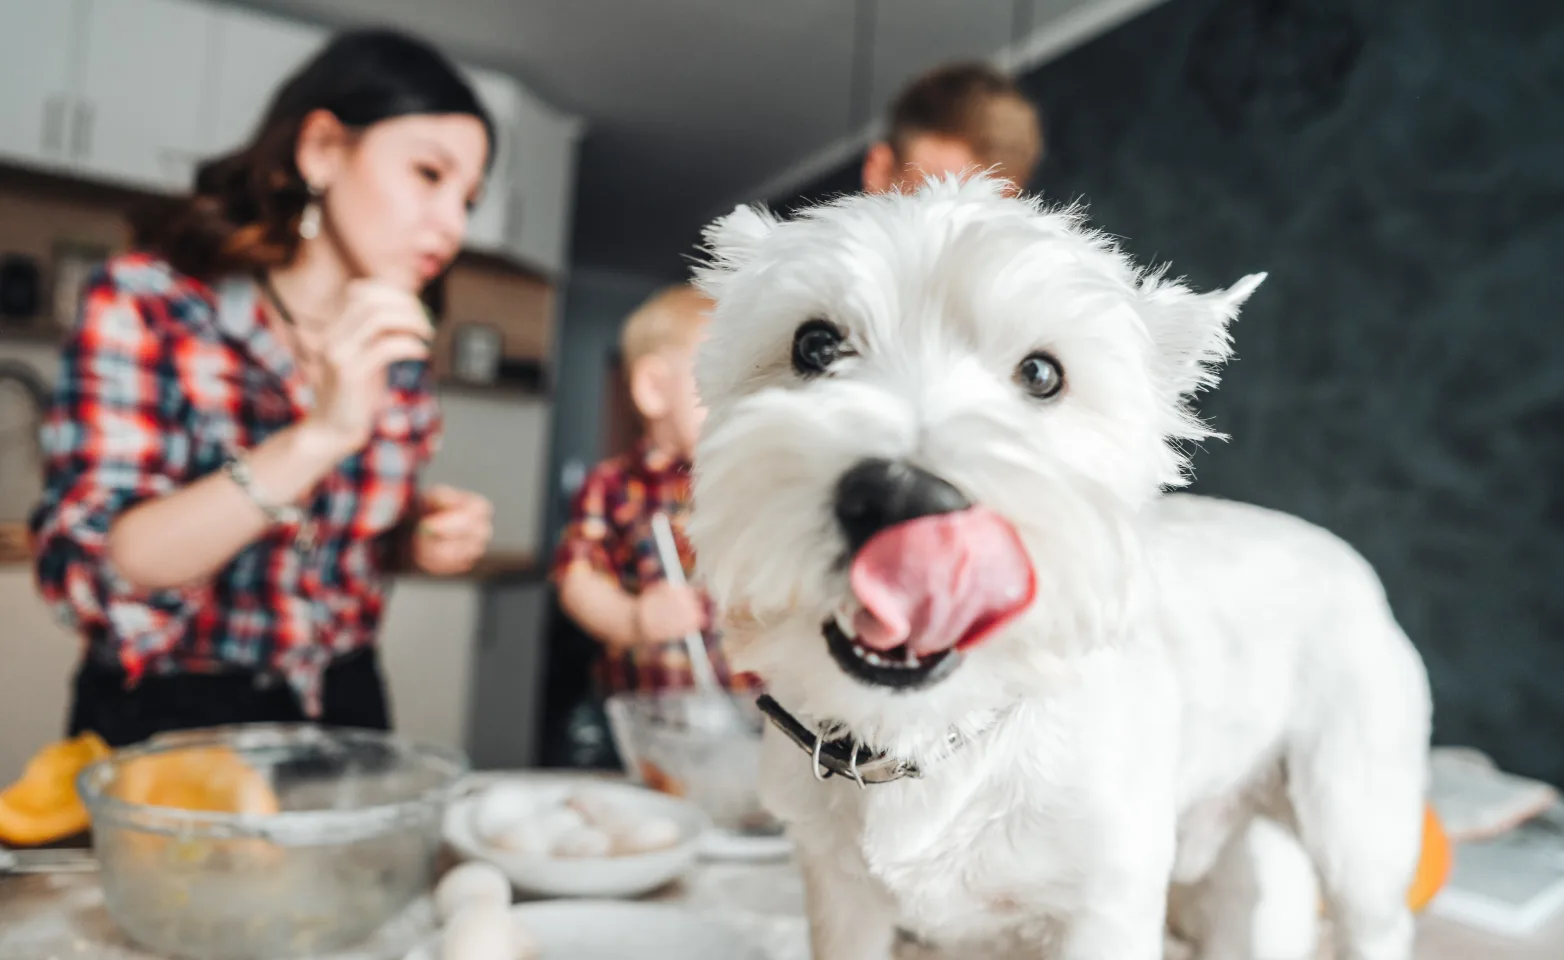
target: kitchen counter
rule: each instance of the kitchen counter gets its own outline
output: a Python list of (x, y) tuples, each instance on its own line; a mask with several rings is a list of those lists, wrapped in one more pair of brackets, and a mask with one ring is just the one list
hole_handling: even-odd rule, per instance
[[(94, 873), (0, 878), (0, 960), (161, 960), (134, 948), (119, 934), (103, 907), (101, 889)], [(790, 863), (763, 864), (702, 864), (686, 879), (650, 899), (683, 903), (718, 915), (767, 948), (768, 960), (809, 960), (800, 877)], [(382, 930), (375, 940), (355, 950), (321, 960), (396, 960), (434, 930), (430, 904), (422, 900)]]
[[(120, 936), (103, 910), (101, 892), (94, 874), (65, 874), (0, 879), (0, 960), (159, 960), (133, 949)], [(769, 960), (809, 960), (801, 879), (791, 863), (749, 864), (702, 863), (683, 881), (652, 898), (680, 903), (721, 916), (765, 948)], [(1420, 923), (1416, 960), (1555, 960), (1564, 955), (1564, 917), (1556, 921), (1548, 933), (1532, 946), (1506, 943), (1431, 917)], [(326, 960), (396, 960), (433, 929), (429, 903), (420, 901), (364, 948)], [(933, 953), (907, 945), (897, 960), (968, 960)]]

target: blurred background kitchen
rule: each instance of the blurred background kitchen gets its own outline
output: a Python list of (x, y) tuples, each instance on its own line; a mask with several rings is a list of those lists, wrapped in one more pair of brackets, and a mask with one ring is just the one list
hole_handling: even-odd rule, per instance
[(1476, 745), (1510, 770), (1564, 785), (1564, 340), (1558, 314), (1564, 299), (1564, 7), (1555, 0), (850, 0), (572, 0), (568, 3), (479, 0), (0, 0), (0, 552), (0, 783), (10, 782), (40, 745), (58, 738), (79, 644), (37, 600), (19, 531), (38, 490), (35, 393), (47, 388), (85, 270), (129, 241), (122, 214), (144, 195), (187, 188), (196, 162), (242, 141), (277, 84), (340, 27), (388, 23), (420, 34), (460, 61), (496, 119), (502, 148), (463, 255), (441, 283), (437, 358), (448, 433), (428, 478), (479, 491), (496, 505), (493, 552), (472, 576), (402, 579), (395, 590), (381, 643), (401, 734), (465, 748), (478, 767), (530, 767), (545, 755), (544, 730), (579, 690), (542, 575), (570, 495), (591, 463), (630, 444), (635, 428), (613, 352), (624, 316), (660, 285), (682, 278), (701, 223), (745, 200), (782, 205), (858, 187), (860, 160), (888, 101), (908, 78), (952, 58), (989, 58), (1015, 74), (1044, 112), (1046, 154), (1031, 186), (1059, 200), (1086, 198), (1095, 219), (1142, 258), (1170, 260), (1202, 288), (1260, 269), (1272, 274), (1236, 329), (1238, 358), (1204, 408), (1233, 439), (1199, 454), (1197, 489), (1295, 512), (1346, 537), (1375, 564), (1434, 681), (1438, 742)]

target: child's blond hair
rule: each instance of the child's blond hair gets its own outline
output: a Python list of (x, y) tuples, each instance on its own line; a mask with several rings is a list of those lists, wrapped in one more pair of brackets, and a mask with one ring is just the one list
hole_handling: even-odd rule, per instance
[(626, 320), (620, 333), (620, 348), (623, 367), (629, 371), (639, 359), (671, 348), (682, 348), (693, 344), (708, 318), (713, 302), (691, 284), (683, 283), (663, 288), (642, 303)]

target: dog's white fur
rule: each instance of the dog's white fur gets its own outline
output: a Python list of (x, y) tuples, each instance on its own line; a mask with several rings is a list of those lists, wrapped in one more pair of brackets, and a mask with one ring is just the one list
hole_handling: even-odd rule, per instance
[[(778, 736), (766, 738), (765, 801), (789, 824), (806, 875), (815, 960), (884, 960), (898, 924), (940, 943), (1013, 939), (1065, 960), (1152, 960), (1161, 956), (1171, 883), (1175, 925), (1207, 960), (1253, 956), (1259, 873), (1286, 860), (1249, 826), (1258, 812), (1293, 826), (1319, 874), (1343, 960), (1408, 960), (1413, 932), (1405, 897), (1419, 851), (1430, 707), (1425, 673), (1368, 564), (1337, 538), (1300, 520), (1246, 505), (1163, 492), (1186, 481), (1182, 445), (1212, 435), (1185, 405), (1229, 352), (1228, 324), (1261, 277), (1207, 295), (1134, 267), (1107, 238), (1087, 230), (1077, 213), (1005, 196), (993, 180), (935, 181), (913, 195), (849, 196), (785, 222), (745, 207), (713, 224), (698, 281), (717, 303), (697, 377), (709, 414), (698, 449), (692, 533), (704, 577), (725, 610), (733, 656), (804, 722), (919, 763), (924, 777), (867, 787), (812, 778), (809, 757)], [(1037, 572), (1038, 597), (1021, 618), (970, 652), (954, 674), (931, 688), (903, 694), (854, 682), (828, 656), (820, 626), (850, 596), (831, 501), (838, 476), (865, 457), (905, 458), (947, 480), (1016, 526)], [(799, 379), (788, 363), (795, 328), (812, 316), (840, 325), (856, 352), (820, 378)], [(1035, 349), (1057, 356), (1065, 372), (1065, 393), (1041, 403), (1015, 385), (1015, 366)], [(953, 728), (971, 740), (953, 753), (943, 745)]]

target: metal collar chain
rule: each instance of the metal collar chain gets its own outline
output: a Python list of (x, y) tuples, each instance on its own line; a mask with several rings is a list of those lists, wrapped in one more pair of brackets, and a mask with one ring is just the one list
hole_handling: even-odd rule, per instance
[[(768, 694), (757, 699), (757, 706), (777, 728), (811, 757), (812, 771), (816, 779), (823, 782), (833, 776), (841, 776), (854, 782), (861, 788), (869, 784), (888, 783), (903, 779), (916, 779), (922, 776), (922, 770), (911, 761), (876, 751), (870, 751), (850, 736), (827, 740), (819, 732), (812, 730), (783, 708)], [(967, 741), (957, 731), (949, 733), (949, 746), (954, 749)]]

